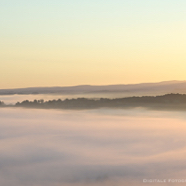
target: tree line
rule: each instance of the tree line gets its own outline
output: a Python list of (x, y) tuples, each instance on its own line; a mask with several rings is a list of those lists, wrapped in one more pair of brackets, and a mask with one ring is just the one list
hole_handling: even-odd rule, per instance
[(165, 94), (167, 95), (157, 96), (153, 96), (131, 97), (119, 98), (111, 99), (107, 98), (93, 99), (84, 98), (70, 99), (60, 100), (62, 99), (45, 101), (43, 99), (31, 101), (27, 100), (21, 101), (23, 102), (18, 102), (14, 105), (7, 105), (2, 101), (0, 101), (0, 106), (3, 107), (18, 107), (39, 108), (46, 108), (67, 109), (90, 109), (106, 107), (111, 108), (127, 108), (132, 107), (130, 108), (139, 107), (153, 108), (164, 109), (185, 109), (186, 111), (186, 94)]
[(157, 96), (151, 96), (133, 97), (119, 98), (111, 99), (107, 98), (93, 99), (84, 98), (70, 99), (60, 100), (62, 99), (45, 101), (42, 99), (40, 100), (36, 100), (32, 101), (26, 100), (22, 102), (18, 102), (14, 105), (17, 107), (23, 107), (44, 108), (50, 108), (75, 109), (81, 109), (107, 107), (161, 107), (169, 107), (169, 106), (186, 108), (186, 94), (165, 94), (167, 95)]

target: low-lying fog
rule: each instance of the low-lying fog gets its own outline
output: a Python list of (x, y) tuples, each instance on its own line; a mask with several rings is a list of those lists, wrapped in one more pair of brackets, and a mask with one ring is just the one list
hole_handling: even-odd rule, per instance
[(94, 99), (105, 98), (110, 98), (110, 99), (127, 97), (138, 96), (143, 96), (148, 95), (146, 96), (164, 95), (164, 93), (154, 94), (150, 93), (146, 94), (142, 92), (142, 93), (135, 94), (137, 93), (124, 92), (126, 93), (115, 92), (115, 93), (96, 93), (78, 94), (29, 94), (25, 95), (20, 94), (10, 95), (0, 95), (0, 101), (2, 101), (6, 104), (14, 104), (18, 102), (23, 102), (21, 101), (27, 100), (32, 101), (36, 99), (37, 100), (44, 99), (45, 101), (52, 100), (56, 100), (60, 99), (63, 100), (68, 98), (69, 99), (75, 98), (73, 99), (79, 98), (83, 98), (81, 97)]
[(119, 93), (111, 94), (113, 93), (107, 94), (103, 94), (99, 93), (101, 94), (72, 94), (64, 95), (66, 94), (61, 95), (57, 94), (37, 94), (19, 95), (0, 95), (0, 101), (2, 101), (6, 104), (14, 104), (18, 102), (23, 102), (21, 101), (27, 100), (32, 101), (36, 99), (37, 100), (44, 99), (45, 101), (52, 100), (56, 100), (60, 99), (63, 100), (67, 98), (69, 99), (76, 98), (83, 98), (81, 97), (87, 98), (91, 98), (95, 99), (100, 98), (120, 98), (124, 97), (131, 96), (130, 94), (126, 95), (124, 95)]
[[(113, 109), (101, 109), (85, 111), (43, 110), (11, 108), (0, 108), (0, 185), (5, 186), (123, 186), (162, 185), (162, 183), (143, 183), (143, 179), (186, 179), (186, 117), (185, 112), (173, 112), (153, 111), (138, 109), (127, 110)], [(167, 181), (164, 185), (181, 185), (177, 183), (170, 183)]]

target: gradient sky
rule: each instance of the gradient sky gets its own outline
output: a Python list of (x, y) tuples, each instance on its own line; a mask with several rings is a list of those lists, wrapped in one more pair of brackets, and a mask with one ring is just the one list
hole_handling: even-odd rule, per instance
[(85, 0), (33, 0), (29, 1), (21, 0), (0, 0), (0, 84), (0, 88), (8, 88), (38, 86), (63, 86), (85, 84), (121, 84), (164, 81), (167, 80), (186, 80), (186, 54), (185, 50), (186, 46), (186, 36), (185, 32), (186, 28), (186, 0)]

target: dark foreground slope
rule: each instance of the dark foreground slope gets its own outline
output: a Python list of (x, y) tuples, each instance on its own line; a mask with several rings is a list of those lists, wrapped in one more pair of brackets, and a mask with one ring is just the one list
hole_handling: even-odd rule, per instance
[(181, 110), (186, 110), (186, 94), (165, 94), (167, 95), (159, 96), (151, 96), (135, 97), (121, 98), (113, 99), (101, 98), (96, 100), (94, 99), (79, 98), (75, 99), (70, 99), (60, 100), (62, 99), (46, 101), (42, 100), (38, 100), (30, 101), (26, 100), (20, 103), (19, 102), (14, 105), (16, 107), (43, 108), (62, 109), (90, 109), (107, 107), (108, 108), (131, 108), (140, 107), (156, 109)]

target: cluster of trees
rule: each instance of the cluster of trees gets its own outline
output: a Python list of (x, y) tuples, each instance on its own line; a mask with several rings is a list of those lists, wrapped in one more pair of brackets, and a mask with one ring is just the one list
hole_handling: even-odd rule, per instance
[(0, 106), (3, 106), (4, 104), (4, 102), (0, 101)]
[(159, 96), (152, 96), (134, 97), (122, 98), (110, 99), (106, 98), (94, 99), (80, 98), (74, 99), (70, 99), (60, 100), (62, 99), (45, 101), (43, 100), (38, 100), (30, 101), (26, 100), (22, 102), (17, 102), (15, 106), (27, 107), (40, 108), (51, 108), (76, 109), (80, 108), (80, 109), (107, 107), (156, 107), (160, 106), (167, 107), (174, 106), (174, 107), (178, 106), (185, 107), (186, 109), (186, 95), (180, 94), (165, 94), (167, 95)]

